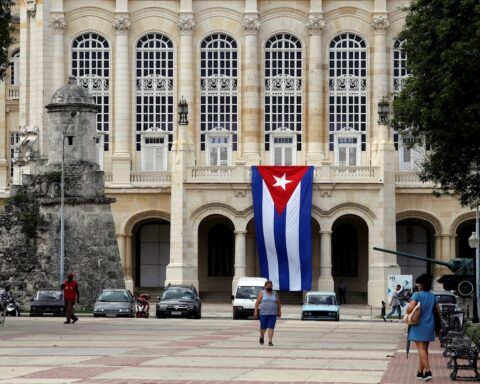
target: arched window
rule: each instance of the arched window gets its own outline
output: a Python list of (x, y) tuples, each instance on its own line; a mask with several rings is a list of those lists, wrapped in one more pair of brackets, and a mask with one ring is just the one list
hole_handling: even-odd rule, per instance
[[(367, 111), (367, 50), (365, 42), (361, 37), (351, 33), (345, 33), (334, 38), (330, 44), (329, 57), (329, 151), (343, 147), (341, 142), (336, 142), (336, 131), (356, 131), (361, 134), (357, 150), (366, 151)], [(356, 154), (349, 152), (351, 159), (357, 158)], [(341, 141), (346, 141), (344, 136)]]
[[(411, 148), (412, 137), (406, 135), (400, 136), (396, 129), (393, 133), (395, 150), (398, 150), (399, 158), (399, 167), (401, 171), (409, 171), (416, 170), (419, 161), (425, 154), (425, 146), (415, 146)], [(401, 92), (404, 87), (405, 80), (411, 75), (407, 67), (407, 55), (403, 48), (405, 41), (401, 41), (397, 39), (394, 41), (393, 56), (393, 86), (394, 94), (396, 95)]]
[[(167, 150), (171, 150), (173, 135), (173, 45), (171, 40), (166, 36), (156, 33), (151, 33), (139, 39), (136, 49), (136, 151), (142, 151), (142, 170), (148, 171), (161, 170), (166, 170)], [(146, 137), (145, 131), (149, 132)]]
[(97, 116), (97, 132), (101, 133), (103, 138), (103, 147), (106, 152), (109, 148), (109, 128), (110, 124), (109, 113), (109, 101), (110, 55), (108, 42), (101, 36), (95, 33), (85, 33), (74, 40), (72, 46), (72, 75), (76, 77), (78, 84), (88, 89), (91, 94), (95, 97), (96, 104), (101, 108)]
[[(302, 140), (302, 49), (300, 41), (295, 37), (284, 32), (273, 36), (266, 42), (265, 53), (265, 150), (272, 152), (271, 160), (273, 164), (284, 165), (295, 164), (295, 152), (301, 150)], [(291, 134), (289, 140), (284, 137), (287, 132)], [(287, 149), (286, 144), (291, 145)]]
[[(201, 97), (201, 120), (200, 124), (201, 132), (201, 151), (207, 151), (207, 165), (229, 165), (224, 162), (231, 158), (231, 151), (237, 151), (237, 111), (238, 101), (237, 92), (238, 60), (237, 44), (234, 39), (225, 34), (217, 33), (206, 37), (202, 42), (200, 51), (201, 59), (201, 77), (200, 81)], [(219, 143), (218, 136), (219, 132), (225, 133)]]
[(10, 82), (9, 82), (11, 86), (19, 86), (20, 80), (20, 67), (19, 69), (20, 61), (19, 63), (20, 57), (20, 51), (21, 50), (17, 49), (11, 54), (9, 62), (10, 70), (9, 77), (10, 75)]

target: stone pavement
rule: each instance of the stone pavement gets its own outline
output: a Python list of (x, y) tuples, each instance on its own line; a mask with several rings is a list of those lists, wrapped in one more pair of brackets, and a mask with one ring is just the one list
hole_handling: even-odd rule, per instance
[[(225, 312), (228, 306), (204, 306), (204, 318), (200, 320), (180, 319), (100, 319), (83, 316), (75, 325), (63, 325), (63, 318), (8, 318), (6, 326), (0, 328), (0, 383), (16, 384), (103, 383), (121, 384), (166, 383), (185, 384), (189, 383), (220, 384), (229, 382), (252, 383), (414, 383), (416, 356), (413, 345), (408, 359), (404, 359), (404, 326), (397, 322), (384, 323), (380, 318), (369, 321), (369, 307), (342, 308), (342, 322), (306, 322), (291, 318), (298, 313), (299, 306), (284, 307), (285, 318), (278, 321), (273, 347), (258, 345), (258, 322), (246, 320), (232, 321)], [(445, 376), (437, 366), (432, 364), (436, 383)], [(441, 354), (431, 351), (435, 360), (442, 360)]]

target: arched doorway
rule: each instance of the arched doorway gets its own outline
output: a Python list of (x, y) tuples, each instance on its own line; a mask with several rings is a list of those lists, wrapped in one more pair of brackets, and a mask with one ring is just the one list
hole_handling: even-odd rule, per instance
[(134, 229), (134, 236), (135, 258), (134, 272), (135, 288), (162, 288), (165, 286), (166, 272), (166, 268), (170, 261), (170, 223), (163, 220), (150, 220), (139, 223)]
[(234, 256), (235, 246), (234, 227), (232, 222), (226, 217), (219, 215), (212, 215), (202, 220), (199, 226), (198, 233), (198, 273), (199, 285), (202, 296), (212, 299), (229, 299), (231, 292), (231, 286), (234, 273)]
[(342, 279), (347, 285), (347, 303), (367, 303), (368, 273), (368, 227), (365, 221), (360, 217), (353, 215), (344, 215), (336, 220), (332, 226), (332, 273), (336, 289)]
[(468, 241), (469, 238), (476, 229), (475, 226), (475, 220), (467, 220), (463, 222), (457, 227), (456, 234), (456, 258), (475, 258), (475, 249), (470, 247)]
[[(403, 252), (422, 257), (434, 258), (434, 250), (433, 248), (434, 240), (433, 236), (434, 230), (430, 223), (416, 219), (406, 219), (398, 222), (396, 226), (397, 244), (397, 250)], [(433, 275), (434, 269), (432, 264), (425, 261), (414, 259), (398, 255), (397, 262), (400, 268), (401, 275), (412, 275), (413, 279), (424, 273), (429, 273)]]

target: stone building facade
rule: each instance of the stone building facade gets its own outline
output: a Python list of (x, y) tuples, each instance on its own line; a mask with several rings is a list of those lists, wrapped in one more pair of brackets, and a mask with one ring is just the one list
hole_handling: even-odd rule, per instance
[[(435, 196), (433, 185), (420, 183), (415, 173), (416, 161), (427, 149), (406, 150), (403, 145), (406, 139), (378, 120), (378, 102), (397, 93), (407, 75), (401, 41), (395, 39), (405, 22), (404, 0), (295, 0), (171, 0), (167, 1), (113, 0), (20, 0), (16, 9), (19, 16), (18, 39), (11, 49), (17, 83), (10, 76), (0, 89), (0, 192), (5, 199), (10, 193), (11, 185), (20, 182), (22, 174), (35, 172), (35, 161), (48, 155), (48, 127), (45, 107), (55, 90), (64, 85), (71, 74), (94, 95), (101, 111), (97, 115), (97, 161), (105, 173), (107, 195), (118, 200), (112, 207), (117, 239), (127, 287), (143, 289), (161, 288), (168, 282), (194, 283), (203, 294), (228, 294), (240, 276), (258, 275), (249, 166), (254, 165), (315, 165), (312, 216), (314, 289), (333, 289), (341, 278), (347, 283), (351, 297), (376, 306), (385, 296), (388, 274), (417, 274), (426, 270), (439, 277), (445, 269), (374, 251), (373, 246), (401, 250), (442, 260), (473, 255), (466, 242), (474, 227), (474, 212), (461, 208), (454, 196)], [(178, 125), (178, 100), (188, 102), (188, 125)], [(21, 148), (11, 146), (18, 139), (23, 140)]]

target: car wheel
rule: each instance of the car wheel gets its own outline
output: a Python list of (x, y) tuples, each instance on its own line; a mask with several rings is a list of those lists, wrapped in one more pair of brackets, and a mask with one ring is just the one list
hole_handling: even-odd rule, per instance
[(100, 316), (97, 314), (93, 314), (93, 318), (94, 317), (98, 318)]
[(301, 319), (302, 321), (305, 320), (304, 317), (303, 312), (301, 315)]
[(339, 321), (339, 316), (337, 316), (335, 320), (335, 321)]
[(201, 311), (200, 310), (196, 313), (195, 318), (197, 319), (201, 319)]

